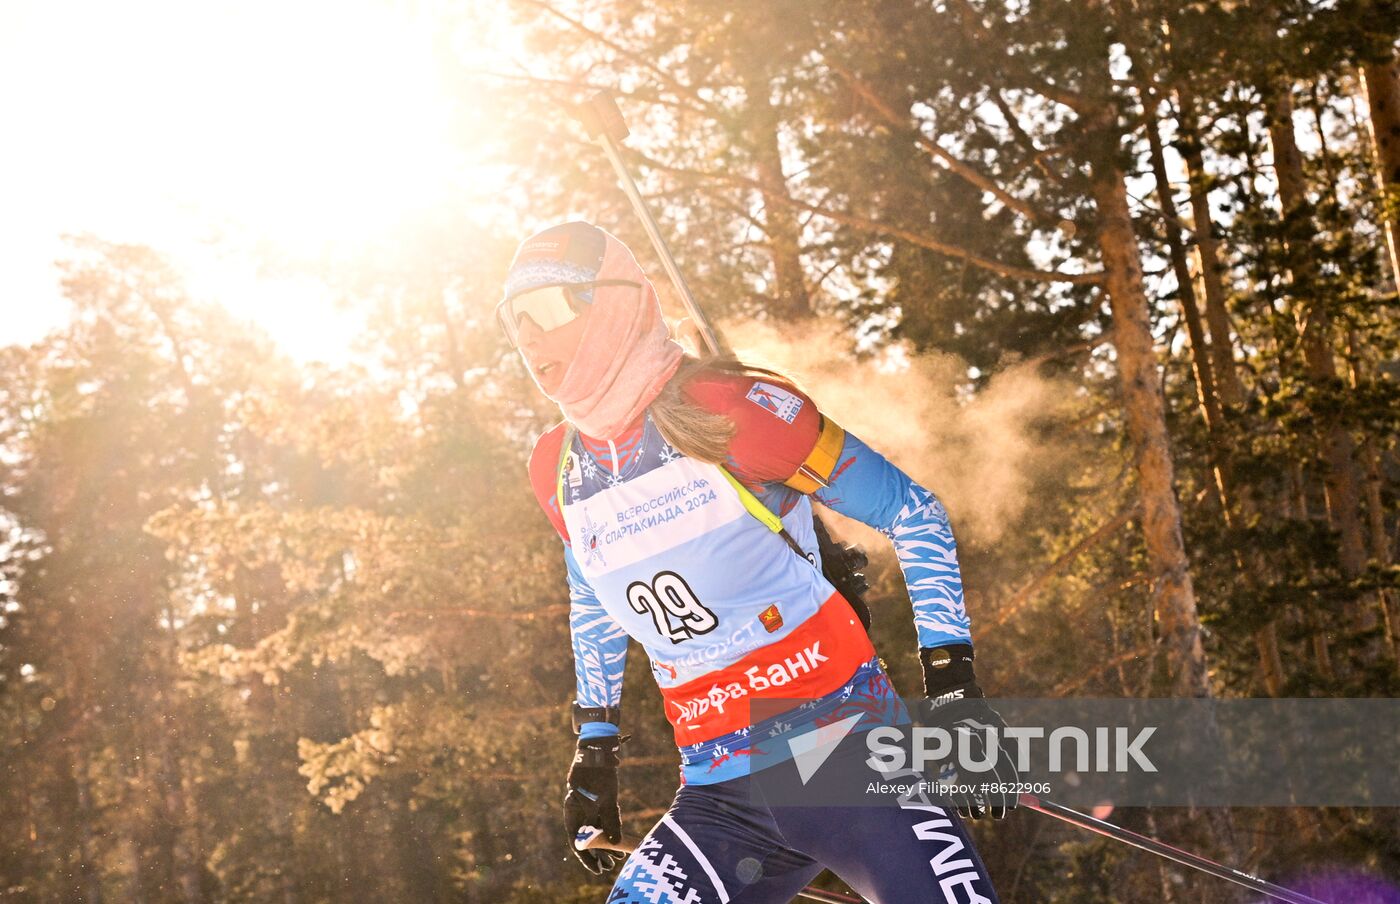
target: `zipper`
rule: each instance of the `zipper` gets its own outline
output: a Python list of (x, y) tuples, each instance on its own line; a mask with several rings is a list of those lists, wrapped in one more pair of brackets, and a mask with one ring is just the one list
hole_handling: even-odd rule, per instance
[(618, 455), (616, 447), (613, 441), (610, 439), (607, 441), (611, 455), (611, 460), (610, 464), (614, 477), (620, 476), (618, 464)]

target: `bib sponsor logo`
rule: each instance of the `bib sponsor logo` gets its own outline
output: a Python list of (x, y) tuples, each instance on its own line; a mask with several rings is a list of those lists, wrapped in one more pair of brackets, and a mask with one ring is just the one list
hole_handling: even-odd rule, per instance
[(685, 672), (685, 680), (690, 680), (698, 670), (711, 671), (720, 660), (732, 660), (736, 658), (735, 651), (746, 651), (758, 645), (757, 628), (750, 622), (744, 624), (728, 636), (678, 658), (664, 661), (657, 658), (651, 661), (659, 680), (663, 674), (668, 678), (663, 686), (676, 684), (681, 678), (681, 673)]
[(780, 419), (792, 424), (803, 405), (803, 400), (794, 394), (775, 385), (763, 382), (756, 382), (748, 392), (746, 398)]
[(816, 641), (792, 656), (782, 659), (767, 666), (753, 665), (743, 671), (742, 680), (713, 685), (706, 693), (686, 701), (671, 701), (678, 711), (677, 722), (689, 724), (712, 712), (723, 713), (729, 703), (747, 696), (752, 692), (759, 692), (786, 685), (801, 676), (816, 671), (829, 658), (820, 652), (820, 641)]
[(743, 657), (679, 685), (662, 687), (667, 716), (674, 726), (677, 746), (685, 747), (749, 727), (749, 702), (756, 699), (815, 699), (834, 691), (875, 654), (872, 645), (846, 601), (833, 592), (816, 612), (808, 616), (785, 601), (783, 616), (789, 624), (773, 635), (759, 629), (761, 622), (751, 608), (740, 623), (758, 645), (767, 642)]

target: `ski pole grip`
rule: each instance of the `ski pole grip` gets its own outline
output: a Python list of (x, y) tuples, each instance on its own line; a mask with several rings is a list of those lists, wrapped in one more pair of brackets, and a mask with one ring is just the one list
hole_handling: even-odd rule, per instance
[(575, 116), (583, 126), (590, 139), (608, 138), (616, 142), (624, 140), (630, 133), (620, 109), (611, 94), (606, 91), (600, 91), (574, 109)]
[(580, 850), (597, 849), (614, 851), (622, 853), (631, 853), (640, 842), (637, 838), (624, 835), (620, 842), (611, 842), (601, 830), (592, 826), (584, 826), (577, 833), (574, 840), (575, 847)]

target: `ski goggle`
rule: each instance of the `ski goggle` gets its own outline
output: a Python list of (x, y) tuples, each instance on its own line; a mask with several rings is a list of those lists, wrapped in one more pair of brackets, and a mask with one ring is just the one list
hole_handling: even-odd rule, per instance
[(519, 327), (524, 317), (528, 317), (542, 332), (549, 332), (571, 323), (589, 302), (579, 296), (580, 291), (594, 288), (620, 285), (641, 288), (641, 284), (628, 280), (614, 279), (546, 286), (534, 289), (503, 299), (496, 307), (497, 318), (510, 343), (518, 346)]

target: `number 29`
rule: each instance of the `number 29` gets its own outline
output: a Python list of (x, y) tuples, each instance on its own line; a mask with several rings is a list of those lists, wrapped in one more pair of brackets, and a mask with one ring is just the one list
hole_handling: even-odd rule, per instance
[(649, 614), (658, 632), (673, 643), (680, 643), (695, 636), (707, 634), (717, 626), (718, 618), (700, 602), (684, 578), (672, 571), (661, 571), (649, 582), (635, 580), (627, 589), (626, 595), (631, 608), (639, 614)]

